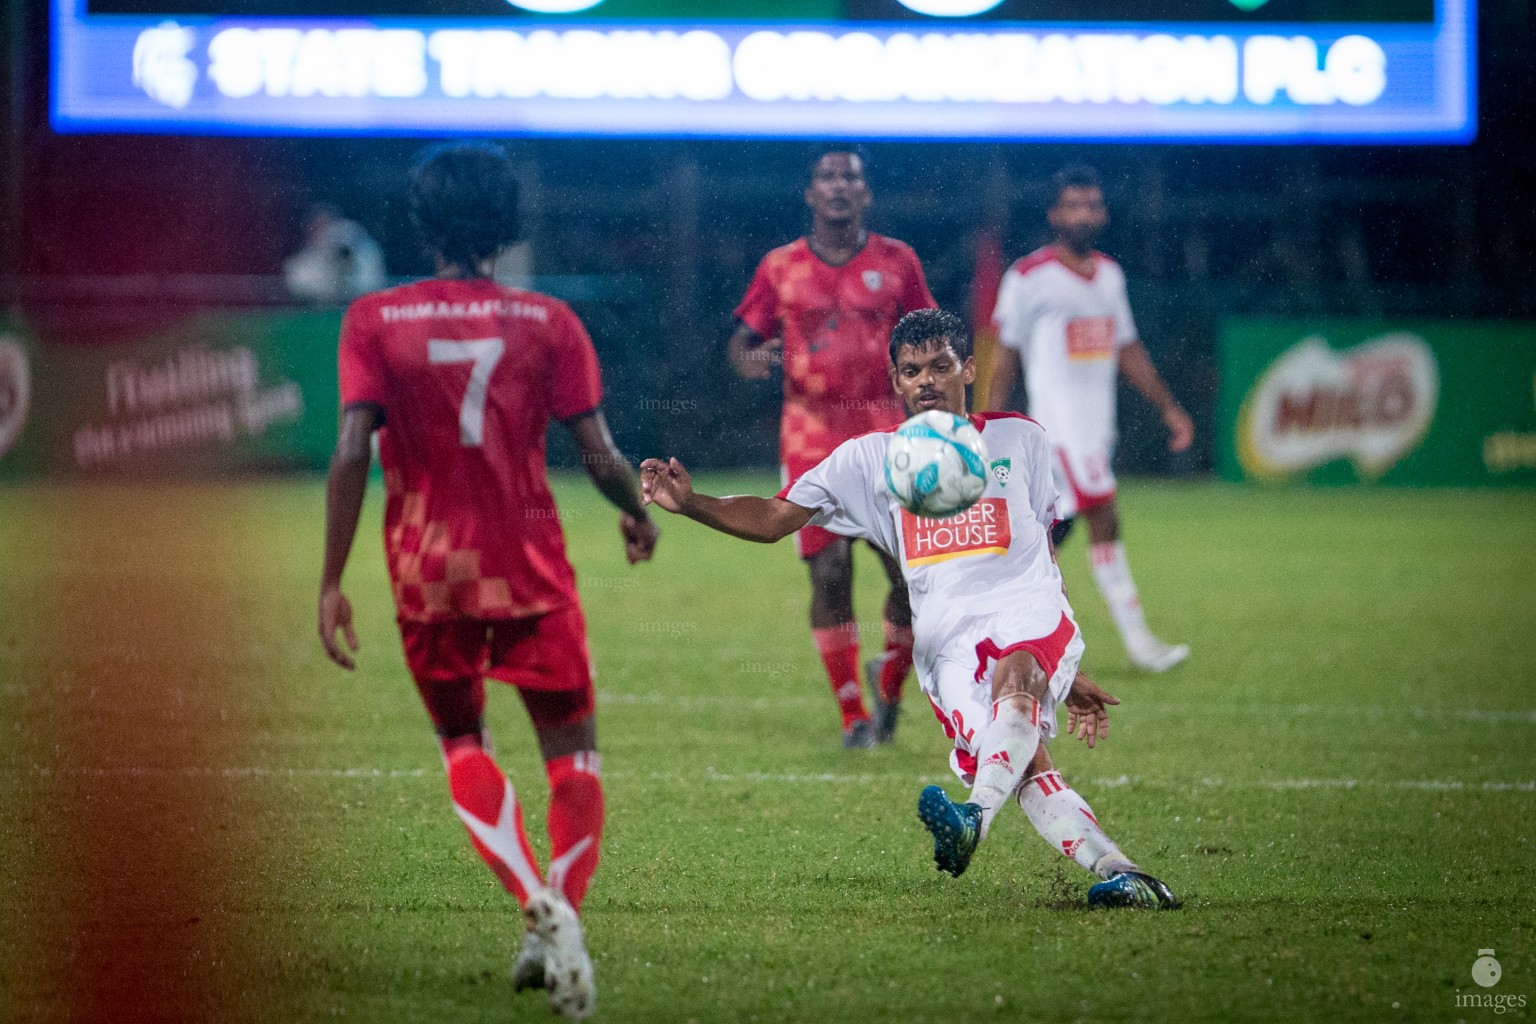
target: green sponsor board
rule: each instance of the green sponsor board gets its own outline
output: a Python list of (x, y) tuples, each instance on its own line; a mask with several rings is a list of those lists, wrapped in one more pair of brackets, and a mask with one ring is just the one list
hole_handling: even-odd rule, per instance
[[(0, 475), (201, 474), (323, 466), (334, 442), (337, 402), (335, 354), (340, 312), (248, 312), (199, 315), (131, 343), (96, 346), (40, 345), (23, 330), (0, 330), (0, 443), (15, 430), (11, 445), (0, 444)], [(26, 379), (26, 407), (16, 414), (16, 382)], [(8, 409), (16, 425), (6, 426)]]
[(1536, 323), (1438, 320), (1385, 321), (1236, 319), (1226, 323), (1222, 337), (1218, 459), (1221, 475), (1232, 480), (1299, 481), (1322, 485), (1379, 482), (1389, 484), (1462, 486), (1536, 484)]

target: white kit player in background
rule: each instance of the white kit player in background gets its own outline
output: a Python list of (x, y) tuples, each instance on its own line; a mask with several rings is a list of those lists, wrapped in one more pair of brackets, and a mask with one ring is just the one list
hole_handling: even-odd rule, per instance
[(993, 318), (1003, 345), (1019, 357), (998, 359), (984, 408), (1005, 409), (1011, 399), (1018, 363), (1023, 362), (1029, 414), (1045, 428), (1054, 451), (1054, 468), (1063, 503), (1053, 539), (1061, 544), (1076, 514), (1088, 519), (1092, 575), (1107, 604), (1134, 666), (1161, 673), (1186, 659), (1190, 648), (1163, 642), (1148, 628), (1121, 539), (1111, 458), (1116, 438), (1116, 387), (1119, 374), (1158, 408), (1170, 435), (1170, 451), (1184, 451), (1193, 443), (1193, 422), (1168, 389), (1139, 340), (1127, 297), (1124, 273), (1116, 262), (1091, 247), (1109, 222), (1100, 180), (1093, 168), (1074, 164), (1053, 176), (1054, 198), (1047, 217), (1056, 240), (1015, 263), (1003, 277)]
[[(641, 464), (643, 499), (738, 538), (767, 543), (782, 539), (810, 522), (839, 535), (868, 541), (900, 563), (913, 605), (917, 678), (953, 745), (950, 765), (971, 791), (966, 803), (954, 803), (938, 785), (922, 790), (918, 815), (933, 836), (936, 866), (956, 877), (964, 871), (998, 811), (1014, 797), (1047, 843), (1102, 879), (1088, 891), (1092, 906), (1172, 907), (1178, 904), (1166, 885), (1139, 869), (1104, 832), (1087, 805), (1054, 768), (1045, 743), (1055, 735), (1058, 704), (1068, 708), (1068, 729), (1092, 746), (1108, 732), (1107, 705), (1119, 703), (1077, 670), (1085, 647), (1067, 600), (1048, 531), (1057, 514), (1046, 433), (1029, 418), (1007, 413), (972, 416), (993, 460), (983, 495), (964, 511), (944, 519), (921, 518), (903, 508), (887, 488), (885, 462), (892, 431), (875, 431), (844, 442), (775, 498), (740, 496), (717, 498), (696, 492), (681, 461), (650, 459)], [(892, 383), (912, 414), (934, 410), (965, 415), (965, 388), (975, 380), (970, 338), (956, 315), (931, 308), (904, 315), (891, 334)]]

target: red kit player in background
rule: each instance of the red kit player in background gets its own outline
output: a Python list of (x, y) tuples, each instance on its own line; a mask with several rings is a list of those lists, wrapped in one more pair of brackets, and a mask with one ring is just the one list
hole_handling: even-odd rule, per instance
[[(555, 1012), (579, 1019), (593, 1010), (592, 972), (577, 911), (597, 863), (604, 813), (595, 736), (593, 692), (584, 620), (545, 470), (545, 430), (552, 419), (569, 429), (595, 486), (620, 510), (620, 530), (631, 563), (651, 558), (658, 532), (641, 503), (632, 471), (612, 442), (602, 411), (599, 366), (591, 341), (576, 315), (558, 299), (499, 286), (490, 276), (494, 257), (518, 234), (517, 190), (507, 156), (492, 145), (458, 145), (426, 151), (411, 170), (412, 219), (436, 257), (437, 277), (362, 297), (346, 313), (340, 343), (341, 427), (328, 479), (325, 558), (319, 602), (319, 631), (329, 656), (347, 670), (354, 664), (336, 634), (357, 650), (350, 604), (339, 588), (362, 505), (371, 458), (370, 438), (377, 430), (386, 490), (385, 547), (406, 659), (439, 738), (454, 807), (480, 855), (523, 908), (527, 926), (513, 972), (517, 987), (546, 987)], [(541, 876), (512, 786), (489, 755), (483, 721), (486, 676), (516, 686), (534, 726), (550, 783), (548, 873)]]
[[(813, 218), (811, 234), (772, 251), (761, 262), (735, 315), (740, 323), (728, 346), (733, 368), (746, 379), (766, 380), (780, 349), (785, 378), (779, 453), (785, 485), (792, 484), (849, 438), (898, 425), (904, 418), (903, 407), (888, 385), (888, 344), (892, 327), (909, 311), (935, 307), (918, 258), (907, 244), (865, 230), (864, 217), (872, 201), (863, 153), (847, 146), (825, 148), (814, 162), (804, 198)], [(814, 525), (797, 533), (797, 550), (809, 568), (812, 588), (811, 625), (815, 641), (842, 713), (844, 747), (869, 747), (892, 738), (904, 680), (912, 664), (911, 610), (899, 565), (877, 550), (891, 585), (884, 611), (885, 652), (864, 666), (876, 715), (872, 722), (859, 688), (859, 637), (853, 609), (851, 541)]]

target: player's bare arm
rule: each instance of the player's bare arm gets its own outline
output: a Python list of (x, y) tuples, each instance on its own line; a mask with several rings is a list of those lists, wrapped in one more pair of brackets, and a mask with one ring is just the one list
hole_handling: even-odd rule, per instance
[(675, 458), (666, 461), (652, 458), (641, 463), (641, 488), (645, 502), (687, 517), (728, 535), (760, 543), (773, 543), (803, 527), (813, 515), (813, 510), (782, 499), (753, 496), (712, 497), (694, 491), (691, 478), (683, 464)]
[(371, 406), (355, 406), (345, 410), (342, 417), (337, 444), (330, 463), (327, 482), (325, 553), (321, 581), (318, 612), (319, 633), (328, 657), (348, 671), (355, 667), (354, 661), (337, 640), (338, 630), (343, 634), (347, 649), (355, 653), (360, 646), (352, 624), (352, 608), (339, 586), (355, 535), (365, 493), (372, 456), (371, 438), (381, 419), (379, 410)]
[(1143, 344), (1139, 340), (1122, 347), (1119, 364), (1121, 373), (1131, 385), (1158, 408), (1170, 435), (1169, 446), (1170, 451), (1180, 452), (1189, 448), (1195, 436), (1191, 418), (1173, 396), (1153, 364)]
[(614, 442), (602, 411), (598, 408), (563, 421), (579, 448), (582, 463), (594, 485), (607, 500), (621, 511), (620, 528), (625, 544), (626, 556), (631, 564), (651, 559), (660, 531), (645, 508), (630, 466)]
[(750, 380), (768, 380), (773, 366), (781, 360), (782, 339), (764, 339), (748, 326), (740, 324), (728, 342), (728, 357), (733, 368), (740, 377)]

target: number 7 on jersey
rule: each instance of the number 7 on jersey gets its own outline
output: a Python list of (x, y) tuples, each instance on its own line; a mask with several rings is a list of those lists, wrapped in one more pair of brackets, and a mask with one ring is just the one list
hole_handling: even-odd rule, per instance
[(484, 436), (484, 413), (487, 399), (488, 383), (494, 369), (504, 353), (505, 343), (501, 337), (458, 341), (431, 339), (428, 343), (428, 362), (433, 365), (469, 363), (473, 365), (460, 409), (460, 422), (461, 445), (472, 447), (482, 446)]

